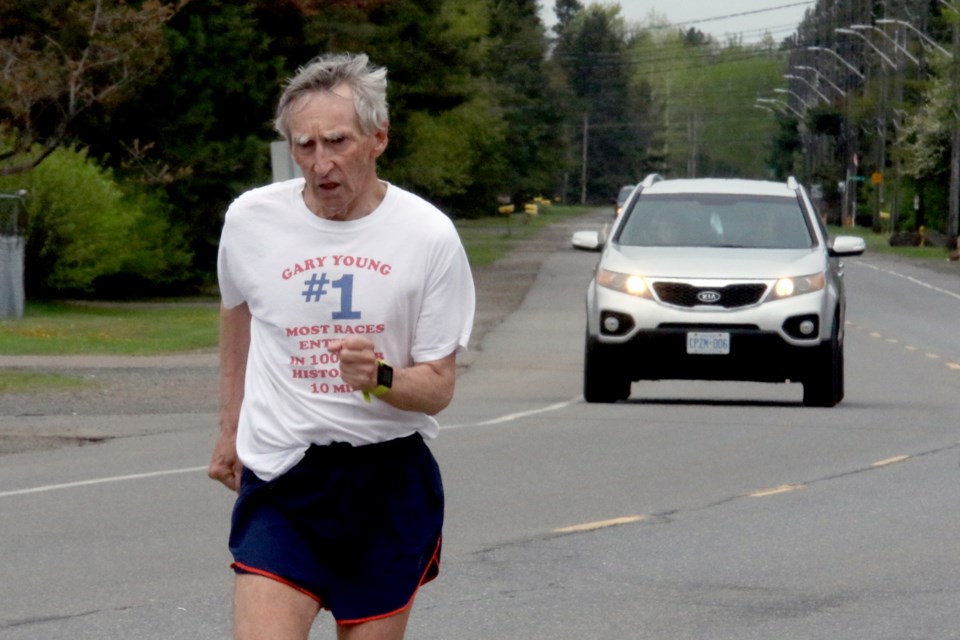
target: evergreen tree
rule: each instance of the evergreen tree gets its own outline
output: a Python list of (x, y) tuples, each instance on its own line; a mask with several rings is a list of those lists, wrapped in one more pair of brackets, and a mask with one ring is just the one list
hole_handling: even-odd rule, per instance
[[(273, 110), (283, 75), (281, 55), (271, 48), (271, 35), (262, 29), (255, 4), (226, 0), (208, 0), (190, 3), (170, 22), (167, 34), (171, 61), (156, 82), (103, 120), (89, 122), (84, 136), (97, 156), (110, 160), (121, 177), (143, 183), (170, 202), (174, 222), (186, 232), (200, 272), (209, 273), (213, 270), (224, 210), (241, 191), (270, 181), (269, 141), (277, 137), (272, 130)], [(295, 31), (300, 27), (295, 13), (283, 28)]]
[[(619, 14), (619, 6), (594, 5), (578, 13), (564, 28), (555, 49), (555, 58), (563, 70), (576, 100), (566, 111), (569, 132), (578, 132), (580, 155), (586, 162), (586, 195), (592, 201), (605, 202), (616, 195), (619, 185), (636, 183), (649, 166), (650, 133), (644, 124), (650, 117), (649, 93), (641, 86), (631, 91), (634, 66), (626, 48), (625, 24)], [(570, 181), (582, 190), (581, 179)], [(581, 149), (584, 139), (587, 145), (586, 153)]]

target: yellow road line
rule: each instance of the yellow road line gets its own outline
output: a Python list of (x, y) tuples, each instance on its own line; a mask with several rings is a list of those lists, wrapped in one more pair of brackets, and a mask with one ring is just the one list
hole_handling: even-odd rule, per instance
[(946, 366), (951, 369), (954, 370), (960, 370), (960, 363), (958, 363), (949, 362)]
[(910, 458), (910, 456), (906, 455), (901, 455), (878, 461), (870, 466), (874, 468), (886, 466), (894, 464), (901, 462)]
[(777, 487), (758, 491), (748, 494), (750, 497), (759, 498), (777, 495), (801, 489), (804, 485), (794, 484), (786, 484)]
[(635, 515), (588, 523), (561, 528), (554, 530), (555, 533), (572, 533), (592, 531), (610, 527), (628, 524), (638, 522), (646, 519), (645, 515)]

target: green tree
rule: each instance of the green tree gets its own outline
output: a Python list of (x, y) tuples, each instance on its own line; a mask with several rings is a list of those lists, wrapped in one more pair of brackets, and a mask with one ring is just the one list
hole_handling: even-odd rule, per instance
[(0, 176), (27, 171), (35, 167), (67, 140), (77, 119), (91, 108), (107, 109), (115, 106), (162, 68), (166, 50), (163, 35), (164, 24), (178, 10), (178, 5), (146, 0), (136, 6), (115, 0), (3, 0), (0, 4), (0, 115), (8, 144), (0, 149)]
[(583, 4), (577, 0), (556, 0), (554, 6), (554, 11), (557, 21), (553, 28), (556, 34), (562, 37), (575, 18), (584, 8)]
[[(174, 229), (169, 226), (165, 211), (154, 200), (123, 190), (113, 178), (111, 172), (100, 167), (82, 150), (72, 147), (60, 147), (49, 154), (44, 162), (29, 172), (0, 178), (0, 188), (11, 191), (22, 188), (28, 190), (25, 259), (25, 286), (28, 296), (54, 297), (95, 293), (114, 295), (143, 295), (160, 291), (185, 279), (191, 257)], [(38, 151), (27, 150), (32, 157)]]
[[(564, 28), (556, 46), (555, 59), (562, 69), (576, 99), (566, 110), (568, 131), (579, 133), (580, 154), (586, 161), (586, 192), (592, 201), (605, 201), (614, 196), (620, 185), (637, 182), (651, 165), (651, 134), (648, 125), (651, 108), (649, 86), (634, 82), (634, 63), (626, 48), (625, 24), (619, 13), (619, 5), (607, 6), (593, 4), (577, 14)], [(587, 145), (586, 153), (581, 152), (583, 139)], [(579, 177), (575, 182), (580, 189), (584, 188)]]
[(321, 43), (320, 49), (364, 50), (375, 63), (388, 67), (391, 114), (391, 140), (380, 166), (385, 178), (424, 194), (455, 215), (483, 215), (495, 210), (497, 195), (506, 194), (519, 198), (549, 190), (554, 180), (557, 121), (543, 65), (546, 46), (543, 27), (537, 16), (534, 0), (399, 0), (333, 8), (308, 18), (307, 32)]
[(564, 147), (566, 143), (562, 135), (563, 115), (560, 109), (561, 100), (558, 93), (548, 81), (548, 70), (545, 64), (547, 46), (544, 28), (538, 17), (536, 0), (490, 0), (489, 52), (484, 73), (489, 80), (506, 128), (502, 149), (498, 152), (503, 161), (497, 164), (501, 169), (492, 186), (518, 204), (532, 196), (550, 194), (557, 190), (559, 176), (557, 159), (565, 155)]
[(684, 177), (727, 176), (765, 178), (770, 175), (766, 157), (777, 126), (775, 119), (763, 116), (754, 106), (756, 98), (780, 83), (784, 60), (783, 55), (762, 45), (750, 46), (732, 43), (722, 47), (696, 29), (669, 33), (663, 37), (638, 40), (631, 51), (640, 62), (638, 73), (652, 85), (656, 102), (660, 105), (658, 121), (663, 132), (664, 170), (671, 175)]
[[(277, 137), (272, 130), (273, 110), (283, 75), (283, 55), (273, 49), (271, 35), (261, 28), (257, 3), (207, 0), (190, 3), (171, 20), (166, 35), (171, 60), (155, 83), (111, 113), (86, 120), (84, 137), (97, 157), (110, 163), (121, 178), (142, 184), (170, 204), (174, 224), (186, 234), (200, 272), (212, 272), (224, 212), (229, 203), (245, 189), (270, 181), (269, 141)], [(299, 23), (290, 16), (287, 28), (296, 31)]]

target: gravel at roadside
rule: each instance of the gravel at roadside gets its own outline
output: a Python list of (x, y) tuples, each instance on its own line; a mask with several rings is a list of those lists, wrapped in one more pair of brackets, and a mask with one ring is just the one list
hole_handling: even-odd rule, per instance
[[(218, 399), (218, 357), (215, 349), (205, 352), (156, 356), (0, 356), (0, 368), (68, 376), (82, 380), (82, 385), (67, 388), (55, 384), (50, 390), (27, 393), (0, 393), (0, 454), (94, 442), (97, 434), (78, 433), (65, 426), (70, 416), (93, 418), (105, 416), (170, 415), (216, 412)], [(516, 247), (509, 256), (474, 272), (477, 295), (477, 308), (470, 349), (457, 360), (461, 367), (468, 367), (483, 352), (483, 337), (520, 305), (537, 275), (544, 260), (554, 251), (567, 249), (573, 231), (580, 228), (598, 228), (611, 221), (611, 208), (600, 208), (583, 216), (558, 222), (542, 230), (535, 238), (516, 241)], [(960, 266), (956, 262), (930, 263), (877, 254), (884, 264), (897, 264), (934, 273), (954, 284), (953, 275), (960, 274)]]
[[(37, 433), (38, 418), (45, 416), (88, 416), (203, 413), (213, 413), (217, 410), (218, 358), (215, 350), (205, 352), (156, 356), (0, 356), (0, 368), (71, 376), (82, 379), (83, 384), (67, 389), (57, 386), (46, 391), (26, 393), (0, 393), (0, 454), (90, 442), (55, 426)], [(477, 293), (477, 308), (470, 350), (459, 359), (460, 366), (469, 367), (483, 347), (483, 337), (507, 315), (519, 306), (536, 277), (542, 263), (552, 252), (569, 246), (569, 239), (574, 229), (597, 227), (610, 219), (610, 208), (603, 208), (579, 217), (559, 222), (544, 229), (534, 238), (519, 241), (510, 255), (489, 266), (474, 270)]]

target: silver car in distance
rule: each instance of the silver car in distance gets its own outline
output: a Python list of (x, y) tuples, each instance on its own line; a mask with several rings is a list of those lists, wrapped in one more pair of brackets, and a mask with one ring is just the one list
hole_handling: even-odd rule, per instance
[(577, 231), (572, 239), (575, 248), (603, 251), (586, 295), (586, 331), (583, 393), (587, 402), (615, 402), (630, 397), (632, 381), (669, 379), (801, 382), (804, 406), (833, 407), (844, 397), (844, 334), (845, 304), (842, 257), (860, 255), (866, 250), (863, 239), (851, 236), (831, 238), (804, 188), (793, 178), (783, 182), (731, 179), (692, 179), (664, 180), (654, 174), (634, 189), (621, 214), (607, 232)]

